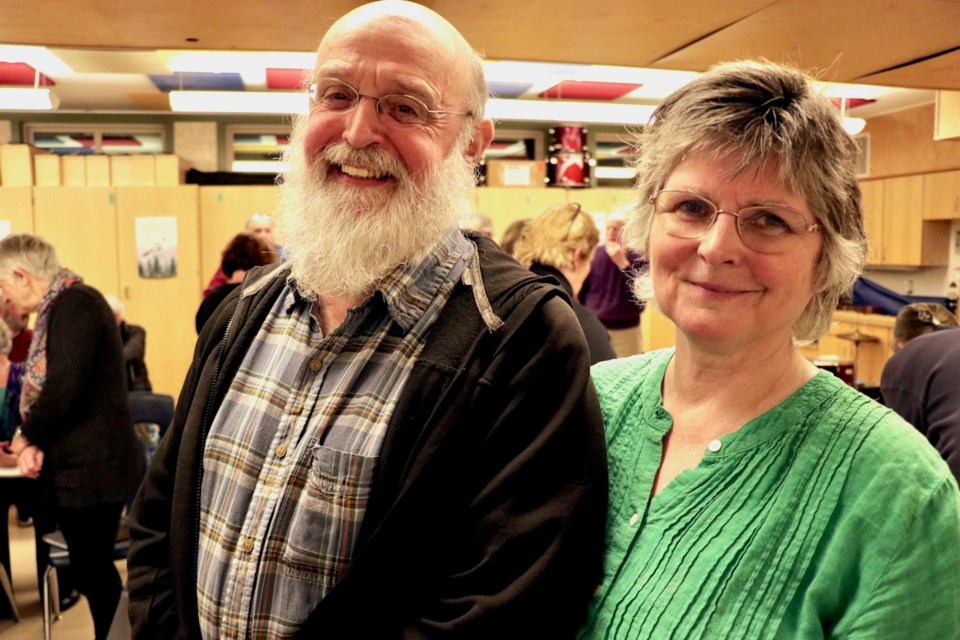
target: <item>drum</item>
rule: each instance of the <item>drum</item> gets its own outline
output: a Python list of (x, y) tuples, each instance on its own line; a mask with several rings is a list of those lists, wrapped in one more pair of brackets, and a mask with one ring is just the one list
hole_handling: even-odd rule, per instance
[(819, 368), (831, 372), (850, 386), (856, 387), (856, 369), (854, 360), (850, 358), (845, 358), (835, 355), (821, 355), (813, 360), (813, 364)]

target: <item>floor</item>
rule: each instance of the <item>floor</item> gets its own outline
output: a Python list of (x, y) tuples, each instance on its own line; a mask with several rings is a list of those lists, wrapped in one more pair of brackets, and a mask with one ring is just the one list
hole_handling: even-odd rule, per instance
[[(18, 624), (11, 619), (0, 619), (0, 640), (38, 640), (43, 638), (42, 611), (37, 583), (34, 559), (34, 536), (32, 527), (21, 527), (17, 525), (15, 511), (11, 509), (9, 518), (10, 546), (12, 573), (11, 579), (18, 608), (22, 618)], [(81, 598), (77, 604), (64, 613), (61, 620), (54, 622), (52, 629), (52, 639), (57, 640), (92, 640), (94, 636), (93, 625), (85, 599)], [(126, 578), (125, 563), (121, 561), (117, 563), (122, 579)]]

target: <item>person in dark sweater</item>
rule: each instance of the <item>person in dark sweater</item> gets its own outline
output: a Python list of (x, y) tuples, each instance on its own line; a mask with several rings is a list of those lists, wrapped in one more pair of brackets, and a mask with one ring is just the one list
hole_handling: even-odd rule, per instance
[(626, 249), (621, 242), (621, 236), (627, 217), (618, 211), (607, 216), (605, 228), (605, 241), (596, 251), (590, 267), (590, 272), (579, 293), (579, 301), (598, 317), (609, 332), (611, 342), (618, 358), (642, 353), (642, 340), (640, 321), (643, 304), (637, 301), (632, 290), (632, 282), (644, 264), (640, 255)]
[(226, 282), (212, 290), (202, 301), (195, 317), (195, 327), (199, 335), (205, 323), (224, 299), (243, 281), (247, 271), (255, 267), (273, 263), (277, 261), (277, 256), (272, 247), (266, 244), (253, 234), (241, 233), (235, 236), (223, 251), (221, 263), (221, 271), (226, 275)]
[(126, 378), (121, 343), (111, 309), (97, 290), (84, 284), (80, 275), (61, 267), (54, 248), (42, 238), (28, 234), (15, 234), (0, 240), (0, 287), (4, 297), (26, 311), (36, 313), (35, 333), (25, 365), (20, 402), (23, 423), (11, 439), (10, 450), (17, 455), (20, 473), (36, 480), (55, 505), (56, 520), (67, 542), (76, 586), (88, 599), (97, 639), (106, 639), (123, 586), (113, 560), (113, 548), (123, 507), (139, 483), (139, 450), (128, 406)]
[(909, 340), (885, 364), (881, 378), (881, 390), (883, 402), (919, 430), (944, 458), (960, 483), (960, 397), (957, 393), (957, 382), (960, 378), (960, 330), (944, 323), (943, 328)]
[[(599, 233), (592, 217), (576, 203), (548, 207), (526, 225), (514, 249), (514, 255), (520, 263), (538, 275), (552, 276), (575, 301), (578, 293), (591, 268), (591, 259), (599, 241)], [(579, 302), (574, 302), (573, 307), (589, 346), (591, 364), (615, 358), (616, 354), (613, 348), (607, 331), (596, 316)]]

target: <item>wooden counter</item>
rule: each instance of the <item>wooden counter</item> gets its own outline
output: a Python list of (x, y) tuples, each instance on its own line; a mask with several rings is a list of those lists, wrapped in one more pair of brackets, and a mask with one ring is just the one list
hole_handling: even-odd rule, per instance
[[(883, 366), (893, 352), (893, 328), (895, 320), (893, 316), (857, 313), (852, 311), (836, 311), (828, 334), (812, 345), (801, 347), (800, 352), (811, 359), (825, 355), (833, 355), (854, 360), (856, 367), (856, 378), (867, 386), (879, 386)], [(877, 338), (877, 341), (869, 342), (863, 341), (858, 343), (839, 337), (856, 331)]]

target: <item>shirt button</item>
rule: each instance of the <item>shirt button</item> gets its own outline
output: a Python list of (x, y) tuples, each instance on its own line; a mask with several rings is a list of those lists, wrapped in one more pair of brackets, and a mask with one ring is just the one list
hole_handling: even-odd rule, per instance
[(287, 449), (286, 445), (282, 444), (278, 446), (277, 446), (275, 450), (275, 453), (278, 458), (280, 458), (284, 457), (287, 451)]
[(322, 367), (322, 362), (320, 358), (313, 358), (309, 363), (309, 368), (314, 372), (319, 372)]
[(708, 450), (715, 453), (719, 451), (722, 447), (722, 442), (717, 439), (713, 439), (708, 445)]
[(254, 543), (253, 539), (247, 538), (242, 544), (243, 551), (248, 553), (252, 551), (254, 547)]
[(634, 513), (629, 520), (629, 524), (631, 527), (636, 526), (637, 523), (639, 519), (639, 515), (638, 513)]

